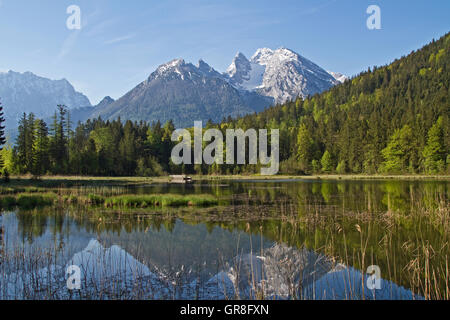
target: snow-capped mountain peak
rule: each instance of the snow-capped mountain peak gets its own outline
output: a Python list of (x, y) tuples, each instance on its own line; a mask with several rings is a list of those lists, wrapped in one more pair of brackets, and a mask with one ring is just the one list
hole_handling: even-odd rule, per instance
[(268, 62), (272, 57), (274, 53), (275, 52), (271, 49), (267, 48), (261, 48), (257, 50), (253, 56), (252, 55), (251, 61), (257, 64), (264, 65), (266, 65)]
[(259, 65), (252, 62), (248, 60), (244, 54), (238, 52), (234, 59), (232, 63), (226, 71), (225, 76), (228, 76), (232, 84), (239, 89), (249, 90), (253, 90), (261, 85), (265, 69), (264, 65)]
[(150, 120), (158, 119), (163, 122), (172, 119), (177, 127), (192, 126), (192, 120), (212, 120), (218, 122), (224, 117), (241, 115), (261, 111), (265, 108), (276, 103), (283, 103), (301, 96), (304, 97), (325, 91), (339, 83), (332, 75), (317, 65), (290, 49), (282, 47), (275, 50), (268, 48), (258, 49), (250, 60), (240, 51), (235, 56), (231, 64), (222, 75), (202, 59), (195, 65), (182, 59), (175, 59), (158, 67), (148, 78), (122, 97), (115, 101), (108, 100), (81, 116), (85, 118), (96, 118), (100, 116), (104, 119), (111, 119)]
[(290, 49), (283, 47), (275, 50), (268, 48), (262, 48), (258, 49), (249, 61), (243, 54), (237, 54), (226, 73), (229, 78), (230, 83), (238, 89), (245, 90), (256, 91), (262, 95), (274, 98), (277, 103), (282, 103), (300, 96), (304, 97), (324, 91), (339, 83), (332, 75), (317, 65)]
[(345, 75), (344, 75), (341, 73), (329, 71), (327, 72), (334, 77), (338, 82), (343, 83), (350, 78)]
[(243, 71), (247, 70), (248, 71), (250, 67), (250, 62), (243, 53), (239, 52), (238, 52), (234, 58), (232, 63), (228, 68), (226, 72), (226, 74), (227, 74), (231, 77), (235, 76), (238, 71), (240, 72)]
[(214, 78), (225, 78), (207, 63), (200, 58), (199, 62), (197, 66), (191, 63), (186, 63), (184, 59), (176, 59), (169, 62), (158, 67), (158, 69), (149, 77), (148, 82), (158, 78), (164, 79), (179, 78), (183, 80), (191, 79), (192, 80), (196, 80), (201, 79), (205, 77)]
[(175, 59), (171, 61), (158, 67), (159, 68), (155, 71), (160, 75), (163, 75), (168, 72), (170, 72), (176, 70), (181, 66), (185, 64), (185, 63), (184, 59)]

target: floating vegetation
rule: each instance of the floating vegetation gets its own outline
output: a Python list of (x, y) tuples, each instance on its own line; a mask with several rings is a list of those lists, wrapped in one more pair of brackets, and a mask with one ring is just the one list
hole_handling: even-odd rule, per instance
[(44, 188), (32, 187), (20, 187), (16, 188), (12, 187), (0, 187), (0, 195), (6, 195), (22, 193), (44, 193), (48, 191), (48, 190)]
[(82, 195), (60, 195), (50, 192), (37, 194), (23, 193), (15, 195), (11, 195), (0, 197), (0, 207), (4, 209), (12, 208), (16, 206), (23, 209), (32, 209), (38, 207), (49, 206), (56, 203), (67, 204), (74, 204), (90, 206), (99, 206), (103, 205), (107, 208), (137, 208), (160, 207), (204, 207), (215, 206), (219, 204), (219, 199), (212, 195), (187, 195), (165, 194), (135, 195), (124, 195), (108, 197), (94, 194)]
[(23, 193), (16, 196), (6, 196), (0, 198), (0, 207), (6, 209), (11, 208), (16, 206), (20, 208), (27, 209), (32, 209), (38, 207), (50, 206), (54, 204), (58, 198), (57, 194), (52, 193), (38, 194), (33, 194)]
[(201, 207), (218, 205), (218, 199), (211, 195), (185, 195), (187, 196), (171, 194), (160, 195), (156, 194), (157, 195), (124, 195), (107, 198), (104, 203), (106, 207), (124, 207), (133, 208), (160, 207), (172, 207), (195, 206)]

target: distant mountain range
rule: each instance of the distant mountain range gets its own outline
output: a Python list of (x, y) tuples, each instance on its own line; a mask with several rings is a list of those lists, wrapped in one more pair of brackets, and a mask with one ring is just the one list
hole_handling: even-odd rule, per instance
[(219, 72), (202, 60), (196, 65), (186, 62), (182, 59), (176, 59), (160, 66), (143, 82), (116, 101), (108, 100), (95, 107), (79, 109), (79, 114), (73, 117), (82, 120), (100, 117), (104, 119), (140, 120), (165, 122), (172, 119), (177, 127), (192, 126), (195, 120), (206, 121), (210, 119), (217, 122), (228, 116), (233, 117), (261, 111), (265, 108), (276, 103), (282, 103), (300, 96), (304, 97), (325, 91), (347, 79), (343, 74), (328, 72), (291, 50), (284, 48), (273, 50), (265, 48), (257, 50), (249, 61), (242, 53), (238, 53), (225, 73)]
[(237, 116), (262, 110), (267, 106), (273, 103), (273, 99), (265, 97), (253, 92), (241, 92), (235, 88), (219, 73), (202, 61), (196, 66), (181, 59), (177, 59), (161, 66), (145, 81), (116, 101), (92, 108), (89, 118), (101, 117), (107, 119), (140, 120), (150, 121), (159, 120), (163, 122), (172, 119), (176, 126), (192, 126), (194, 120), (209, 120), (220, 121), (225, 116)]
[(91, 104), (88, 98), (84, 95), (76, 91), (73, 87), (66, 79), (58, 80), (52, 80), (38, 76), (30, 72), (21, 73), (11, 71), (4, 73), (0, 71), (0, 101), (4, 107), (7, 131), (14, 130), (17, 126), (18, 121), (20, 117), (24, 112), (28, 113), (32, 112), (42, 118), (51, 116), (55, 112), (57, 104), (64, 104), (70, 109), (82, 106), (90, 106)]
[(265, 48), (257, 50), (249, 61), (242, 53), (238, 53), (225, 73), (219, 72), (202, 60), (196, 65), (186, 62), (182, 59), (176, 59), (160, 66), (145, 80), (118, 100), (106, 97), (97, 106), (91, 106), (87, 97), (76, 91), (66, 79), (55, 81), (39, 77), (29, 72), (23, 73), (9, 72), (0, 74), (0, 96), (5, 107), (8, 127), (17, 126), (17, 120), (23, 112), (34, 112), (38, 117), (47, 118), (53, 114), (57, 104), (66, 104), (71, 110), (71, 116), (74, 123), (92, 118), (132, 120), (157, 121), (165, 122), (172, 119), (177, 127), (192, 126), (195, 120), (206, 121), (210, 119), (217, 122), (228, 116), (234, 117), (261, 111), (267, 107), (276, 103), (282, 103), (300, 96), (304, 97), (325, 91), (347, 79), (343, 74), (328, 72), (291, 50), (284, 48), (273, 50)]

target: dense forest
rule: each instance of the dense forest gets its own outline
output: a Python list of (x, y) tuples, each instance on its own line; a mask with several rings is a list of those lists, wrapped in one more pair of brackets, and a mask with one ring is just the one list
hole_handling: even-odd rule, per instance
[(448, 172), (450, 163), (449, 151), (450, 145), (449, 130), (450, 98), (450, 33), (431, 43), (420, 50), (400, 59), (385, 67), (375, 67), (344, 83), (328, 91), (305, 100), (300, 99), (280, 106), (273, 107), (259, 114), (246, 116), (232, 122), (232, 126), (247, 128), (280, 128), (280, 147), (283, 173), (364, 173), (368, 174), (381, 173), (441, 173)]
[[(205, 129), (218, 128), (225, 135), (226, 129), (280, 129), (280, 147), (281, 173), (294, 174), (338, 173), (369, 174), (381, 173), (392, 174), (410, 174), (419, 173), (442, 174), (450, 172), (450, 142), (448, 126), (450, 110), (449, 92), (450, 66), (450, 33), (440, 39), (384, 67), (374, 67), (324, 93), (269, 108), (262, 112), (234, 119), (228, 118), (219, 124), (207, 123)], [(171, 151), (175, 144), (170, 138), (175, 129), (171, 120), (164, 125), (159, 122), (152, 123), (124, 121), (104, 121), (100, 118), (77, 124), (77, 128), (72, 128), (69, 111), (63, 106), (59, 106), (50, 125), (30, 114), (23, 114), (19, 124), (19, 134), (14, 146), (6, 145), (1, 152), (4, 172), (18, 174), (30, 173), (35, 176), (46, 174), (68, 174), (112, 176), (152, 176), (173, 173), (234, 174), (257, 173), (260, 168), (256, 165), (191, 165), (175, 166), (170, 162)]]

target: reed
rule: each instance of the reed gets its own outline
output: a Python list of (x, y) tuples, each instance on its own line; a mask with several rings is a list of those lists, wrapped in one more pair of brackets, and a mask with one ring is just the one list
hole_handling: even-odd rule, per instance
[(219, 205), (219, 200), (215, 197), (211, 195), (187, 195), (165, 194), (135, 195), (123, 195), (107, 197), (100, 195), (91, 193), (87, 195), (65, 194), (59, 194), (51, 192), (35, 194), (23, 193), (15, 195), (11, 195), (0, 197), (0, 207), (4, 209), (9, 209), (17, 207), (24, 209), (32, 209), (38, 207), (49, 206), (56, 203), (65, 204), (74, 204), (94, 207), (103, 205), (106, 208), (138, 208), (161, 207), (207, 207)]
[(15, 196), (6, 196), (0, 198), (0, 207), (4, 209), (9, 209), (17, 206), (22, 209), (31, 209), (39, 207), (49, 206), (54, 204), (58, 198), (56, 194), (52, 193), (36, 194), (23, 193)]
[(195, 206), (202, 207), (218, 205), (218, 200), (216, 197), (209, 195), (186, 195), (164, 194), (156, 194), (154, 195), (125, 195), (106, 198), (104, 202), (105, 207), (115, 207), (136, 208), (159, 207), (172, 207)]

